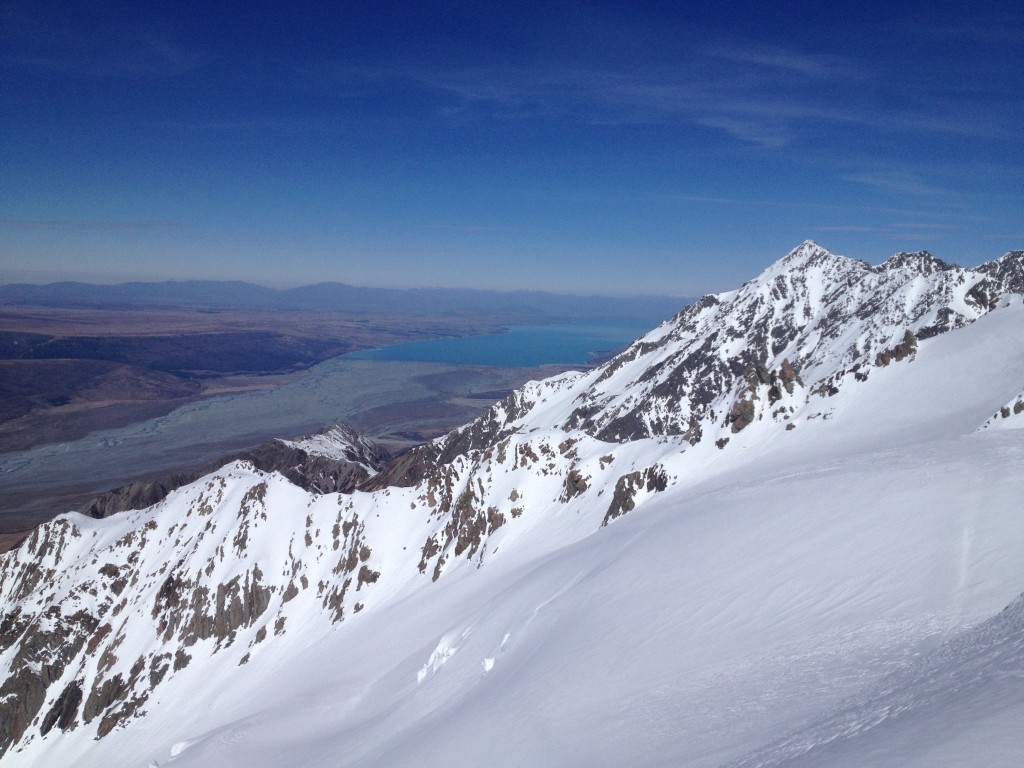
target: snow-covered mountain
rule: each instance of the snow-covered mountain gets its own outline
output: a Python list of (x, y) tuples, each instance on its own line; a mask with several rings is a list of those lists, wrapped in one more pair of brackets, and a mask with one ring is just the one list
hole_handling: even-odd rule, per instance
[[(899, 253), (878, 267), (831, 253), (811, 242), (806, 242), (736, 291), (705, 297), (635, 343), (608, 364), (586, 376), (570, 375), (529, 385), (491, 410), (485, 417), (422, 450), (427, 466), (473, 449), (485, 448), (498, 438), (538, 427), (578, 430), (601, 440), (620, 443), (656, 436), (680, 436), (692, 445), (707, 439), (724, 443), (755, 421), (788, 425), (829, 415), (828, 399), (849, 383), (866, 381), (872, 370), (914, 354), (918, 340), (969, 324), (995, 307), (1001, 295), (1024, 292), (1021, 273), (1024, 254), (1014, 251), (973, 271), (947, 264), (926, 253)], [(403, 480), (397, 467), (380, 479)]]
[(276, 439), (210, 463), (199, 469), (183, 470), (155, 479), (141, 479), (106, 492), (84, 505), (79, 511), (91, 517), (101, 518), (128, 510), (142, 509), (163, 500), (171, 491), (193, 482), (230, 462), (245, 461), (262, 472), (277, 472), (299, 487), (318, 493), (348, 493), (378, 473), (388, 462), (390, 455), (385, 449), (345, 425), (334, 425), (294, 440)]
[[(937, 753), (953, 763), (983, 745), (985, 765), (1014, 764), (1024, 745), (1018, 723), (1024, 715), (1024, 661), (1019, 602), (992, 620), (1024, 590), (1024, 429), (1017, 407), (1024, 378), (1024, 252), (1014, 252), (971, 271), (924, 254), (898, 254), (876, 268), (805, 243), (737, 291), (704, 297), (598, 369), (528, 384), (461, 429), (404, 455), (352, 493), (321, 493), (239, 459), (177, 490), (152, 507), (96, 520), (73, 513), (57, 518), (0, 561), (0, 744), (2, 765), (204, 766), (301, 765), (819, 765), (870, 750), (873, 764), (934, 765)], [(310, 455), (338, 453), (329, 435), (288, 446)], [(963, 705), (937, 675), (977, 692)]]

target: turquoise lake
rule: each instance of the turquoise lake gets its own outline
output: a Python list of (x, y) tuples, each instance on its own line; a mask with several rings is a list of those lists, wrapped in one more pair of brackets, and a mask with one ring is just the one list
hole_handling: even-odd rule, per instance
[[(426, 404), (444, 403), (482, 392), (501, 392), (545, 375), (545, 365), (572, 367), (591, 363), (594, 354), (619, 350), (649, 330), (654, 325), (613, 320), (572, 324), (516, 327), (501, 335), (421, 341), (351, 354), (320, 363), (274, 388), (225, 394), (185, 405), (164, 416), (115, 428), (98, 430), (82, 438), (0, 455), (0, 514), (14, 509), (45, 519), (55, 509), (72, 509), (96, 493), (136, 479), (199, 464), (274, 437), (299, 435), (332, 423), (368, 419), (381, 428), (391, 428), (386, 419), (415, 420)], [(467, 422), (483, 408), (447, 403), (450, 428)], [(66, 488), (72, 489), (58, 499), (52, 495)]]
[(347, 359), (431, 362), (464, 365), (486, 365), (508, 367), (528, 367), (547, 364), (575, 365), (589, 363), (597, 353), (605, 353), (621, 349), (653, 328), (651, 324), (615, 321), (594, 322), (512, 327), (504, 334), (409, 342), (372, 350), (364, 350), (347, 355)]

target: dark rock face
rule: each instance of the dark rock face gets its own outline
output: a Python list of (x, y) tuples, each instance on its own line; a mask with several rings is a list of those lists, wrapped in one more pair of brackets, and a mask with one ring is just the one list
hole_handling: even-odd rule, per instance
[[(58, 607), (51, 607), (44, 616), (24, 615), (19, 607), (5, 614), (0, 622), (0, 651), (18, 648), (10, 662), (7, 677), (0, 688), (0, 756), (21, 737), (42, 708), (48, 687), (63, 676), (66, 667), (82, 648), (97, 623), (93, 617), (83, 611), (64, 617)], [(12, 593), (19, 601), (29, 596), (39, 584), (53, 580), (56, 571), (42, 563), (58, 560), (61, 554), (79, 534), (73, 527), (62, 521), (53, 521), (44, 530), (36, 528), (23, 547), (32, 555), (22, 567), (13, 571), (0, 571), (0, 583), (5, 582), (12, 587)]]
[(141, 678), (141, 674), (144, 669), (144, 662), (140, 657), (127, 680), (119, 673), (110, 678), (99, 680), (93, 688), (85, 704), (82, 715), (84, 723), (88, 724), (102, 715), (97, 731), (98, 738), (105, 736), (120, 723), (129, 719), (148, 698), (148, 691), (133, 693), (136, 684)]
[(0, 694), (5, 698), (0, 705), (0, 755), (13, 744), (19, 740), (42, 706), (45, 698), (46, 680), (40, 676), (33, 675), (26, 666), (22, 666), (18, 671), (9, 676), (0, 690)]
[(252, 625), (269, 606), (271, 590), (261, 583), (263, 576), (258, 567), (217, 587), (214, 595), (207, 586), (198, 585), (194, 579), (168, 575), (157, 596), (151, 613), (164, 643), (176, 638), (181, 646), (186, 648), (201, 640), (216, 638), (218, 647), (231, 645), (239, 628)]
[(588, 479), (578, 468), (573, 468), (567, 473), (561, 500), (566, 502), (586, 492), (589, 488)]
[(487, 537), (507, 522), (505, 516), (495, 506), (484, 506), (485, 489), (482, 481), (471, 473), (458, 495), (454, 496), (456, 475), (449, 465), (436, 475), (428, 479), (423, 499), (431, 510), (431, 516), (447, 520), (442, 530), (427, 539), (421, 550), (420, 572), (424, 573), (432, 560), (436, 559), (431, 580), (437, 580), (450, 557), (464, 556), (471, 560), (475, 557), (482, 562), (483, 554), (482, 547)]
[(740, 398), (734, 404), (730, 411), (728, 419), (732, 433), (737, 433), (741, 431), (753, 421), (756, 415), (754, 404), (752, 400), (748, 398)]
[(999, 281), (986, 279), (978, 283), (969, 290), (965, 296), (965, 301), (968, 305), (976, 307), (984, 311), (991, 311), (997, 307), (999, 298), (1005, 291), (1001, 289)]
[[(782, 400), (784, 393), (793, 394), (797, 386), (803, 387), (803, 382), (788, 359), (784, 358), (778, 370), (770, 370), (762, 364), (751, 365), (746, 368), (743, 379), (744, 383), (730, 409), (725, 422), (733, 434), (740, 432), (760, 417), (756, 403), (765, 401), (769, 407)], [(724, 442), (720, 440), (716, 441), (716, 445), (723, 449), (728, 442), (727, 437)], [(784, 409), (775, 415), (785, 415)]]
[(322, 605), (329, 613), (333, 622), (341, 622), (344, 618), (345, 599), (354, 577), (357, 579), (356, 588), (357, 593), (366, 584), (375, 583), (379, 577), (379, 572), (370, 570), (364, 563), (370, 558), (372, 551), (366, 542), (364, 524), (356, 517), (335, 526), (333, 532), (333, 549), (340, 552), (339, 558), (332, 571), (337, 578), (332, 585), (322, 581), (319, 585), (317, 594), (322, 600)]
[(74, 680), (67, 685), (43, 720), (39, 730), (43, 736), (56, 726), (63, 731), (69, 730), (77, 720), (78, 711), (83, 699), (81, 684), (78, 680)]
[(999, 409), (984, 426), (988, 426), (988, 424), (998, 419), (1008, 419), (1024, 413), (1024, 393), (1022, 395)]
[(876, 355), (875, 364), (878, 368), (887, 366), (892, 362), (897, 362), (914, 355), (917, 349), (917, 338), (913, 332), (908, 329), (904, 336), (904, 340), (899, 344), (889, 349), (883, 350)]
[(620, 477), (616, 483), (612, 501), (602, 521), (602, 526), (606, 526), (611, 521), (631, 511), (635, 508), (637, 493), (643, 489), (650, 493), (665, 491), (668, 485), (668, 477), (663, 467), (658, 464), (641, 471), (634, 471)]
[(149, 481), (140, 480), (106, 492), (97, 497), (79, 510), (84, 514), (99, 519), (125, 511), (145, 508), (161, 501), (172, 491), (197, 479), (206, 473), (195, 471), (175, 473), (159, 480)]
[(375, 470), (381, 470), (391, 458), (385, 450), (349, 428), (340, 425), (323, 430), (345, 433), (353, 447), (338, 457), (319, 455), (279, 440), (272, 440), (257, 447), (210, 463), (196, 470), (175, 473), (161, 479), (149, 481), (138, 481), (104, 493), (78, 511), (98, 519), (129, 510), (143, 509), (161, 501), (172, 491), (196, 480), (231, 462), (239, 460), (248, 461), (262, 472), (278, 472), (300, 488), (316, 493), (349, 493), (372, 476), (364, 467), (368, 466)]
[(905, 268), (917, 274), (928, 276), (937, 272), (955, 269), (955, 265), (950, 264), (935, 257), (927, 251), (901, 252), (892, 256), (882, 265), (882, 269), (896, 270)]
[(438, 444), (438, 440), (411, 448), (397, 458), (375, 476), (365, 481), (359, 486), (360, 490), (372, 491), (381, 490), (388, 487), (405, 487), (414, 486), (428, 477), (432, 471), (442, 465), (441, 455), (447, 452), (446, 447)]

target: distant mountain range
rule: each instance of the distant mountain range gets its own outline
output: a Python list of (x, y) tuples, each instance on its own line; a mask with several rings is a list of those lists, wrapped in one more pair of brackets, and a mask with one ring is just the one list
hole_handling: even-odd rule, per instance
[(439, 314), (499, 316), (542, 321), (589, 318), (650, 320), (659, 321), (672, 314), (691, 300), (685, 297), (655, 296), (618, 297), (573, 295), (533, 291), (495, 291), (445, 288), (397, 289), (358, 287), (336, 282), (329, 282), (280, 290), (240, 281), (172, 281), (168, 282), (132, 282), (113, 285), (100, 285), (77, 282), (60, 282), (42, 285), (28, 284), (0, 284), (0, 304), (92, 308), (141, 308), (166, 307), (338, 311), (360, 313), (411, 315), (432, 315)]

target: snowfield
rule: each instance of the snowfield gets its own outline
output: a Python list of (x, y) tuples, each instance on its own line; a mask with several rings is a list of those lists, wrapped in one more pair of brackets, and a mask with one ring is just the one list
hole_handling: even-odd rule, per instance
[[(1024, 417), (989, 420), (1020, 397), (1024, 376), (1024, 299), (1011, 292), (986, 312), (963, 303), (971, 277), (948, 298), (975, 320), (917, 341), (906, 357), (840, 376), (834, 393), (812, 394), (815, 384), (858, 360), (844, 354), (771, 402), (777, 417), (740, 376), (695, 443), (679, 431), (609, 443), (565, 422), (588, 380), (591, 401), (612, 403), (592, 421), (595, 432), (628, 411), (629, 381), (646, 381), (629, 363), (599, 382), (601, 371), (527, 386), (515, 414), (513, 397), (490, 422), (516, 426), (487, 447), (465, 452), (413, 485), (317, 496), (239, 462), (176, 492), (153, 508), (96, 521), (71, 513), (50, 524), (29, 546), (4, 557), (0, 590), (11, 638), (0, 650), (0, 670), (14, 670), (22, 633), (49, 622), (71, 638), (80, 622), (83, 649), (65, 661), (23, 737), (0, 760), (2, 766), (190, 767), (379, 766), (1019, 766), (1024, 743)], [(861, 335), (846, 327), (836, 338), (869, 340), (870, 358), (899, 342), (912, 323), (874, 316)], [(72, 681), (85, 681), (74, 727), (39, 727)], [(721, 420), (733, 402), (753, 391), (758, 418), (737, 431)], [(636, 364), (672, 357), (652, 345), (674, 333), (667, 324), (649, 335)], [(820, 312), (831, 287), (815, 271), (808, 313)], [(92, 697), (90, 722), (82, 722), (92, 694), (118, 675), (127, 694)], [(139, 704), (97, 739), (98, 727), (135, 696)], [(197, 601), (205, 585), (224, 611)], [(921, 278), (901, 277), (919, 302)], [(931, 308), (919, 323), (942, 317)]]

